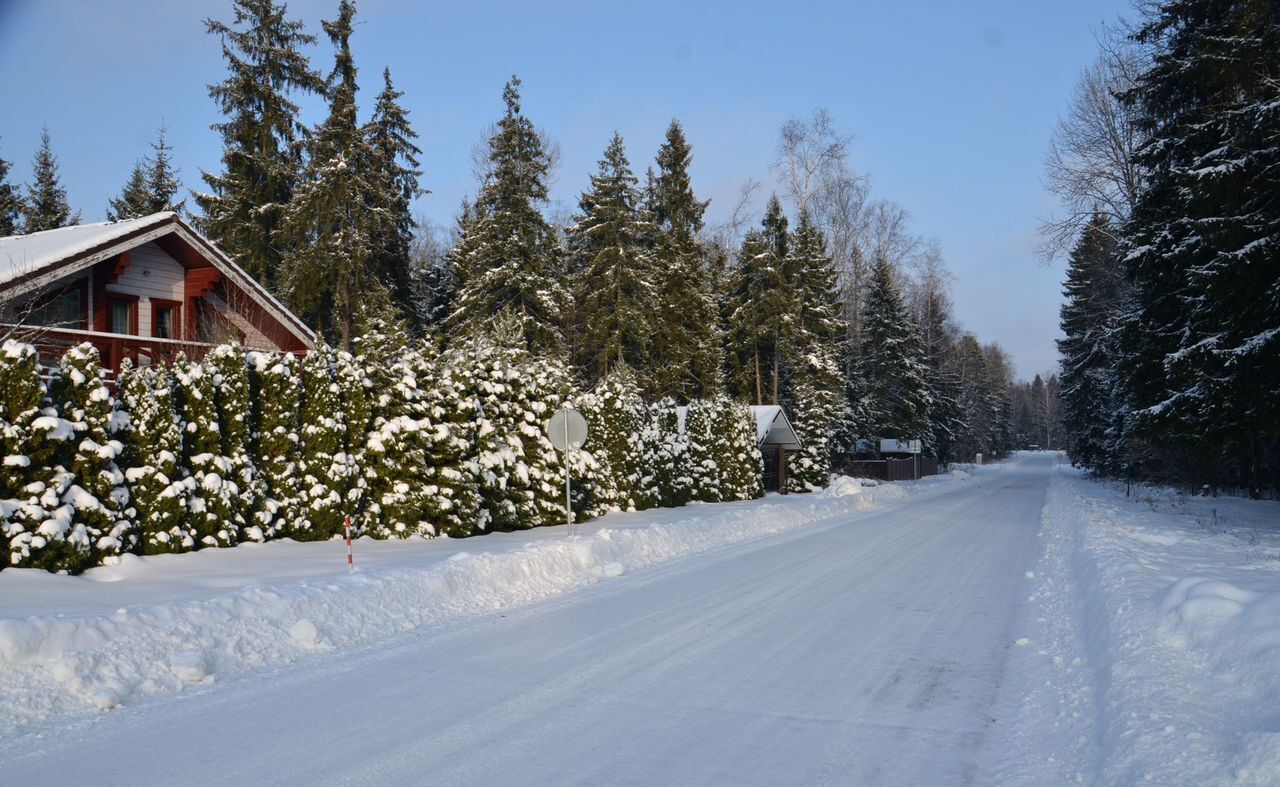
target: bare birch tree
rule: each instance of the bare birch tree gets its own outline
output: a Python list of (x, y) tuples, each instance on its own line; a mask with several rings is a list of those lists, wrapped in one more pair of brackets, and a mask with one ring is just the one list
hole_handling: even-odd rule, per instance
[(1064, 116), (1060, 118), (1051, 138), (1045, 161), (1044, 186), (1061, 201), (1063, 212), (1041, 222), (1041, 253), (1050, 260), (1069, 250), (1083, 228), (1097, 212), (1105, 213), (1111, 220), (1111, 227), (1120, 227), (1129, 216), (1141, 186), (1142, 176), (1134, 156), (1145, 138), (1138, 124), (1138, 110), (1121, 97), (1134, 86), (1146, 59), (1141, 49), (1114, 29), (1106, 29), (1099, 37), (1100, 54), (1096, 62), (1082, 73)]

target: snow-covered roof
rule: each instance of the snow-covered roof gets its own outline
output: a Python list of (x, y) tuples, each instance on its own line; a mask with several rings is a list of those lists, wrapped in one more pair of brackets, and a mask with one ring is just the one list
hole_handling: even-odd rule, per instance
[(22, 235), (0, 237), (0, 284), (31, 274), (64, 260), (91, 252), (102, 247), (111, 247), (123, 239), (130, 239), (139, 233), (167, 223), (177, 216), (172, 212), (162, 212), (145, 217), (116, 222), (106, 222), (79, 225)]
[(121, 221), (80, 225), (16, 236), (0, 237), (0, 290), (10, 289), (17, 292), (36, 290), (124, 252), (168, 235), (175, 236), (213, 266), (275, 318), (291, 333), (308, 345), (314, 343), (315, 335), (303, 322), (230, 258), (173, 212), (160, 212), (144, 217)]
[(750, 407), (756, 419), (758, 439), (759, 444), (795, 450), (802, 448), (799, 440), (782, 407), (775, 405), (758, 405)]
[[(800, 450), (802, 446), (782, 407), (775, 405), (752, 405), (751, 409), (756, 421), (758, 444), (764, 446), (782, 447), (789, 450)], [(687, 408), (680, 405), (677, 409), (677, 427), (680, 432), (684, 432)]]

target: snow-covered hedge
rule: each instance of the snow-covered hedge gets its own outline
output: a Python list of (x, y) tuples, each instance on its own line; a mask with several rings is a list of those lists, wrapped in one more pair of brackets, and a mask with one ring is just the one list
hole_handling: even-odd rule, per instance
[(361, 340), (354, 355), (321, 346), (304, 358), (221, 345), (197, 362), (180, 356), (173, 363), (123, 367), (114, 390), (102, 379), (98, 354), (89, 343), (71, 349), (46, 382), (33, 347), (7, 340), (0, 355), (0, 568), (8, 565), (74, 573), (116, 561), (119, 555), (181, 552), (289, 537), (299, 541), (333, 538), (350, 516), (354, 532), (380, 538), (458, 536), (562, 523), (564, 460), (542, 432), (545, 419), (568, 400), (584, 411), (592, 429), (588, 449), (574, 454), (574, 514), (579, 521), (609, 511), (755, 498), (763, 494), (754, 422), (746, 408), (723, 398), (691, 404), (688, 430), (681, 430), (673, 402), (642, 402), (632, 372), (620, 366), (591, 392), (577, 391), (565, 365), (535, 356), (501, 335), (465, 340), (443, 351), (428, 342), (374, 334)]

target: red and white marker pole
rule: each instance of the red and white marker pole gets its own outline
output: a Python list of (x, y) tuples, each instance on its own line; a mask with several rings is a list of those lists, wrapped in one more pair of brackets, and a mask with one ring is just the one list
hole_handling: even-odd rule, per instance
[(350, 516), (344, 517), (345, 536), (347, 551), (347, 556), (348, 570), (353, 572), (353, 561)]

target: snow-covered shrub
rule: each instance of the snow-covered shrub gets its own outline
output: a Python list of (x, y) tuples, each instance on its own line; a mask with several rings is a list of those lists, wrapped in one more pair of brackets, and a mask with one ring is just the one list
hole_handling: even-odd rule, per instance
[(715, 436), (714, 454), (717, 458), (720, 478), (720, 498), (726, 501), (755, 499), (763, 496), (763, 458), (759, 450), (756, 420), (749, 407), (720, 396), (715, 401), (715, 411), (713, 431)]
[(334, 460), (343, 470), (342, 481), (339, 488), (344, 515), (351, 518), (353, 528), (359, 529), (366, 504), (366, 482), (363, 471), (368, 434), (372, 424), (373, 413), (370, 397), (372, 382), (365, 365), (366, 359), (358, 358), (347, 352), (338, 352), (334, 358), (335, 376), (340, 396), (344, 424), (342, 453)]
[(313, 349), (302, 361), (301, 372), (303, 402), (301, 412), (299, 455), (301, 517), (292, 524), (289, 535), (300, 540), (324, 540), (342, 531), (344, 513), (343, 494), (349, 483), (349, 468), (345, 458), (346, 437), (341, 394), (336, 378), (334, 349), (322, 344)]
[(292, 534), (297, 518), (301, 516), (299, 477), (298, 472), (300, 382), (296, 369), (296, 361), (293, 355), (251, 351), (248, 356), (251, 386), (256, 407), (254, 429), (254, 447), (264, 495), (255, 514), (256, 525), (260, 528), (263, 540)]
[(674, 400), (668, 397), (650, 406), (648, 418), (642, 429), (641, 438), (646, 455), (652, 457), (655, 488), (658, 494), (659, 504), (664, 507), (676, 507), (685, 505), (690, 499), (692, 481), (687, 467), (688, 459), (688, 440), (680, 428), (677, 406)]
[[(563, 519), (563, 468), (560, 458), (543, 431), (544, 422), (565, 401), (572, 388), (568, 370), (560, 361), (533, 357), (523, 346), (518, 320), (500, 314), (491, 334), (472, 337), (451, 349), (449, 362), (455, 369), (458, 388), (477, 401), (478, 412), (476, 436), (481, 495), (490, 530), (516, 530), (557, 523)], [(585, 515), (596, 509), (592, 483), (585, 481), (579, 485), (573, 508)], [(583, 473), (593, 469), (595, 464), (583, 459)]]
[(72, 428), (68, 467), (71, 477), (61, 496), (61, 504), (53, 516), (40, 526), (38, 533), (48, 540), (47, 549), (60, 542), (61, 562), (57, 569), (77, 572), (96, 564), (112, 562), (122, 552), (132, 549), (136, 532), (135, 523), (128, 518), (129, 496), (124, 477), (116, 462), (124, 446), (113, 436), (120, 419), (115, 419), (115, 401), (101, 377), (99, 353), (91, 344), (85, 343), (66, 351), (52, 385), (52, 397), (59, 411)]
[(174, 390), (182, 424), (183, 440), (183, 463), (188, 473), (184, 481), (187, 488), (187, 524), (197, 541), (197, 548), (229, 546), (238, 543), (243, 523), (236, 508), (238, 489), (230, 460), (222, 454), (222, 439), (215, 399), (213, 375), (202, 363), (189, 361), (180, 355), (173, 365)]
[(715, 430), (717, 406), (716, 400), (694, 400), (687, 406), (684, 422), (684, 433), (687, 446), (685, 467), (690, 481), (689, 490), (689, 499), (705, 502), (717, 502), (721, 500), (721, 477), (719, 447)]
[(7, 339), (0, 351), (0, 389), (4, 394), (0, 404), (0, 542), (5, 550), (0, 555), (0, 565), (30, 566), (59, 570), (63, 545), (50, 542), (48, 535), (40, 532), (43, 525), (59, 516), (62, 492), (69, 483), (70, 475), (61, 465), (66, 445), (72, 434), (70, 424), (60, 418), (47, 399), (45, 387), (39, 376), (38, 355), (32, 346)]
[(478, 481), (473, 460), (475, 408), (473, 400), (457, 389), (443, 370), (434, 348), (425, 342), (411, 346), (391, 368), (386, 387), (379, 395), (379, 415), (369, 436), (367, 453), (371, 494), (370, 523), (373, 534), (381, 537), (432, 536), (440, 535), (461, 536), (475, 534), (481, 525)]
[(223, 344), (214, 348), (202, 361), (207, 373), (212, 375), (215, 402), (222, 447), (221, 453), (229, 465), (229, 474), (225, 480), (235, 486), (229, 500), (241, 540), (263, 541), (260, 529), (254, 524), (253, 515), (262, 496), (261, 482), (251, 450), (252, 440), (252, 398), (245, 351), (236, 344)]
[(648, 409), (640, 397), (639, 387), (634, 374), (626, 365), (620, 364), (601, 380), (591, 394), (580, 398), (579, 404), (589, 427), (589, 448), (599, 467), (599, 495), (601, 504), (627, 511), (649, 509), (658, 503), (653, 457), (650, 451), (653, 446), (645, 442), (644, 433), (649, 420)]
[(144, 554), (152, 554), (190, 551), (196, 547), (196, 537), (186, 518), (187, 500), (186, 471), (179, 465), (182, 454), (182, 433), (173, 402), (171, 373), (167, 367), (157, 365), (135, 368), (126, 360), (119, 377), (119, 390), (123, 408), (128, 414), (128, 427), (123, 433), (125, 475), (139, 528), (139, 550)]

